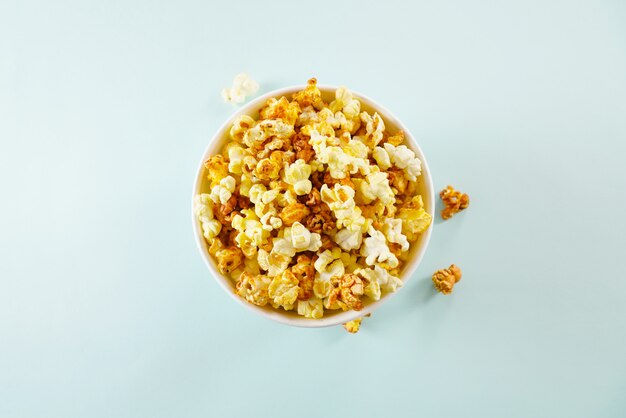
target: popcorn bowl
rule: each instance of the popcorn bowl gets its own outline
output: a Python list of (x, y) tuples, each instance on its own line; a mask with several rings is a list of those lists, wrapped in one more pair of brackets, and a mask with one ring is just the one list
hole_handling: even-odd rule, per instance
[[(384, 294), (377, 302), (364, 297), (364, 308), (359, 311), (324, 310), (324, 317), (317, 319), (304, 318), (293, 311), (275, 309), (268, 305), (262, 307), (249, 303), (235, 293), (235, 283), (228, 277), (219, 272), (216, 261), (208, 252), (209, 245), (203, 236), (201, 226), (193, 211), (193, 199), (199, 193), (210, 193), (210, 188), (204, 161), (221, 151), (230, 140), (229, 131), (235, 119), (244, 113), (257, 119), (260, 110), (269, 98), (285, 96), (291, 98), (292, 94), (303, 89), (305, 85), (298, 85), (275, 90), (267, 93), (249, 102), (237, 110), (221, 126), (210, 141), (201, 159), (197, 170), (192, 192), (191, 211), (193, 230), (197, 246), (207, 267), (222, 288), (239, 303), (257, 314), (280, 323), (293, 326), (312, 328), (334, 326), (362, 317), (374, 311), (401, 289), (395, 292)], [(435, 205), (433, 184), (430, 171), (425, 157), (417, 142), (406, 126), (388, 110), (373, 100), (357, 92), (352, 91), (354, 97), (361, 102), (361, 109), (371, 113), (376, 112), (382, 117), (388, 130), (392, 133), (401, 130), (405, 132), (405, 145), (413, 150), (422, 163), (422, 174), (418, 178), (418, 193), (422, 195), (425, 210), (434, 218)], [(433, 227), (432, 223), (410, 247), (406, 262), (398, 277), (406, 284), (421, 262), (429, 242)], [(329, 103), (334, 97), (334, 93), (337, 87), (325, 85), (318, 85), (324, 100)]]

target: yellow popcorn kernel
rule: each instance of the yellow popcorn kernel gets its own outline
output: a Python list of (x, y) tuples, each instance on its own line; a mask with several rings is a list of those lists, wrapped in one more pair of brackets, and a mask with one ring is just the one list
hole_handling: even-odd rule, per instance
[(243, 298), (249, 302), (259, 306), (262, 306), (266, 305), (269, 299), (268, 294), (268, 290), (271, 280), (270, 278), (264, 275), (255, 275), (245, 271), (241, 275), (238, 282), (236, 284), (236, 294)]
[(419, 234), (425, 231), (429, 226), (431, 224), (432, 218), (423, 208), (418, 209), (402, 208), (397, 213), (397, 218), (402, 220), (402, 231), (406, 236), (409, 241), (414, 241), (418, 239)]
[(284, 181), (293, 186), (294, 191), (298, 195), (304, 195), (310, 193), (313, 185), (309, 179), (311, 172), (311, 166), (307, 164), (301, 159), (299, 159), (291, 165), (285, 164), (284, 177)]
[[(346, 272), (341, 258), (341, 249), (337, 247), (334, 251), (327, 250), (318, 255), (318, 259), (314, 262), (314, 266), (317, 273), (316, 277), (316, 281), (327, 281), (334, 277), (343, 275)], [(315, 291), (315, 284), (314, 289)]]
[(334, 112), (343, 111), (347, 118), (353, 119), (359, 116), (360, 108), (360, 102), (356, 99), (353, 98), (352, 92), (343, 86), (338, 88), (335, 92), (335, 100), (329, 104), (330, 109)]
[(408, 240), (406, 236), (402, 234), (402, 229), (403, 223), (401, 219), (386, 218), (384, 221), (382, 231), (386, 238), (388, 242), (400, 244), (402, 251), (407, 251), (409, 248), (409, 244)]
[(387, 153), (392, 164), (401, 169), (403, 169), (407, 177), (410, 181), (415, 182), (421, 173), (421, 162), (415, 155), (415, 153), (404, 145), (396, 146), (385, 142), (384, 148)]
[(243, 141), (248, 147), (255, 148), (260, 148), (268, 139), (273, 138), (277, 140), (288, 140), (295, 132), (293, 126), (281, 120), (261, 120), (254, 126), (246, 131), (243, 137)]
[(383, 172), (372, 172), (366, 176), (366, 182), (361, 182), (360, 187), (360, 191), (365, 203), (369, 203), (378, 198), (385, 205), (393, 204), (395, 201), (395, 196), (389, 184), (387, 173)]
[(242, 168), (242, 173), (252, 177), (254, 173), (254, 171), (258, 163), (257, 159), (254, 156), (250, 155), (245, 155), (242, 161), (241, 170)]
[(280, 119), (290, 125), (294, 125), (296, 122), (300, 113), (300, 105), (296, 102), (289, 102), (284, 96), (279, 99), (273, 98), (268, 99), (264, 107), (260, 111), (260, 115), (261, 119)]
[(264, 181), (268, 181), (278, 179), (281, 168), (280, 164), (268, 158), (264, 158), (259, 161), (255, 169), (255, 174), (260, 180)]
[(399, 131), (395, 134), (390, 136), (386, 139), (386, 142), (394, 146), (398, 146), (401, 145), (405, 138), (405, 135), (403, 131)]
[(241, 180), (239, 190), (239, 194), (242, 196), (249, 197), (249, 192), (251, 188), (255, 183), (254, 183), (249, 175), (243, 174), (241, 176)]
[(230, 273), (237, 269), (243, 262), (244, 257), (242, 252), (238, 247), (232, 246), (223, 249), (217, 252), (216, 256), (218, 263), (218, 268), (221, 273), (224, 274)]
[(362, 142), (354, 139), (349, 139), (347, 144), (344, 147), (345, 152), (349, 155), (363, 160), (368, 158), (370, 149)]
[(228, 168), (229, 172), (235, 174), (242, 174), (243, 158), (249, 154), (242, 147), (235, 143), (231, 143), (227, 148), (227, 152), (229, 157), (229, 161)]
[(321, 97), (321, 93), (317, 86), (317, 82), (316, 78), (312, 78), (307, 81), (307, 86), (305, 89), (298, 92), (293, 95), (293, 100), (297, 102), (302, 109), (308, 106), (311, 106), (318, 110), (319, 110), (325, 107), (325, 103), (323, 101)]
[(214, 186), (211, 191), (210, 196), (214, 203), (221, 203), (222, 205), (226, 204), (231, 197), (235, 190), (236, 186), (236, 180), (231, 176), (227, 176), (220, 181), (219, 184)]
[(325, 148), (317, 157), (322, 162), (328, 164), (328, 169), (332, 178), (339, 179), (345, 178), (347, 173), (354, 174), (358, 172), (365, 174), (369, 171), (370, 166), (367, 160), (349, 155), (341, 147), (333, 146)]
[(306, 106), (308, 107), (303, 108), (295, 124), (297, 126), (312, 125), (320, 121), (317, 111), (311, 106)]
[(234, 121), (233, 125), (230, 130), (230, 136), (235, 142), (239, 143), (243, 142), (243, 138), (246, 131), (254, 126), (256, 122), (253, 118), (247, 115), (241, 115)]
[(343, 133), (347, 133), (352, 135), (357, 132), (361, 125), (360, 119), (357, 113), (357, 117), (352, 118), (348, 117), (343, 113), (339, 111), (335, 113), (335, 118), (339, 124), (340, 129)]
[(290, 270), (286, 270), (274, 277), (269, 286), (268, 290), (268, 294), (270, 298), (270, 302), (274, 308), (282, 307), (286, 310), (292, 310), (299, 293), (298, 280)]
[(215, 237), (211, 242), (211, 243), (208, 250), (210, 255), (214, 257), (216, 256), (217, 252), (225, 248), (224, 245), (219, 237)]
[(361, 122), (365, 124), (365, 135), (357, 137), (362, 141), (371, 149), (372, 149), (376, 146), (382, 141), (385, 128), (384, 122), (378, 113), (376, 113), (372, 116), (365, 112), (361, 112), (360, 115)]
[(318, 319), (323, 317), (323, 312), (324, 308), (322, 299), (316, 297), (312, 297), (307, 300), (298, 300), (297, 305), (297, 313), (302, 316), (313, 319)]
[(262, 196), (267, 190), (266, 186), (262, 184), (255, 184), (250, 187), (248, 194), (250, 201), (255, 204), (261, 202), (261, 198)]
[(370, 226), (368, 232), (369, 237), (364, 239), (364, 244), (361, 248), (360, 254), (366, 258), (366, 264), (371, 266), (377, 263), (386, 263), (392, 268), (398, 266), (399, 262), (396, 256), (388, 248), (384, 234)]
[(217, 184), (228, 175), (228, 164), (225, 159), (223, 155), (215, 155), (203, 163), (208, 172), (207, 178), (211, 183), (211, 187)]
[(293, 257), (296, 252), (309, 251), (317, 251), (322, 245), (320, 233), (312, 233), (305, 228), (300, 222), (295, 222), (292, 227), (288, 227), (283, 230), (283, 237), (274, 238), (274, 244), (273, 251), (286, 256)]
[(392, 164), (389, 155), (385, 149), (381, 147), (377, 146), (372, 150), (372, 155), (380, 169), (385, 170), (389, 169)]
[(356, 333), (359, 331), (362, 320), (362, 318), (358, 318), (354, 320), (344, 323), (343, 326), (346, 331), (352, 334)]
[(209, 194), (200, 194), (195, 196), (194, 201), (194, 213), (200, 222), (203, 231), (203, 235), (208, 242), (210, 242), (218, 235), (221, 230), (221, 223), (214, 218), (214, 203), (211, 199)]
[(269, 252), (263, 249), (258, 249), (257, 260), (259, 265), (262, 270), (266, 271), (269, 277), (274, 277), (279, 274), (286, 270), (292, 258), (281, 254), (277, 253), (273, 251)]
[(330, 309), (341, 309), (345, 311), (352, 309), (357, 311), (363, 309), (363, 304), (360, 298), (364, 293), (364, 287), (362, 279), (355, 274), (349, 273), (341, 276), (332, 278), (331, 281), (332, 288), (330, 294), (324, 301), (325, 308)]
[(365, 290), (365, 294), (373, 300), (379, 300), (383, 291), (389, 293), (394, 292), (399, 288), (403, 286), (403, 281), (380, 266), (375, 266), (374, 269), (369, 268), (357, 269), (354, 273), (360, 276), (366, 283)]

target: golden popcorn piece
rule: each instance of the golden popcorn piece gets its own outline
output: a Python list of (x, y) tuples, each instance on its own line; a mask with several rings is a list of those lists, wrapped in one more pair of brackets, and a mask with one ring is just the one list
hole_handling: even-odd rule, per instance
[[(279, 214), (279, 216), (282, 220), (285, 226), (291, 226), (296, 222), (300, 222), (310, 214), (309, 208), (305, 205), (301, 203), (291, 203), (283, 208)], [(316, 230), (312, 232), (317, 232)]]
[(432, 221), (432, 217), (422, 208), (418, 209), (402, 208), (397, 212), (397, 218), (402, 220), (402, 233), (405, 234), (409, 241), (413, 241), (417, 240), (418, 236), (428, 228)]
[(225, 159), (223, 155), (214, 155), (204, 162), (204, 165), (208, 172), (207, 178), (211, 183), (211, 187), (219, 183), (223, 179), (229, 175), (228, 168), (228, 164)]
[(332, 288), (328, 297), (325, 301), (325, 308), (330, 309), (355, 310), (357, 311), (363, 309), (363, 304), (360, 298), (364, 293), (365, 288), (363, 282), (359, 276), (349, 273), (341, 276), (332, 278), (331, 283)]
[(291, 271), (298, 280), (299, 291), (297, 299), (301, 301), (310, 299), (314, 295), (313, 288), (315, 276), (315, 271), (312, 259), (305, 255), (299, 255), (296, 264), (291, 267)]
[(241, 275), (238, 282), (236, 284), (236, 294), (253, 304), (260, 306), (263, 306), (267, 304), (269, 300), (268, 290), (271, 280), (270, 278), (264, 275), (254, 275), (246, 271), (244, 271)]
[(462, 273), (460, 268), (453, 264), (446, 269), (442, 269), (437, 271), (433, 274), (432, 279), (434, 286), (438, 291), (445, 295), (447, 295), (451, 293), (454, 287), (454, 285), (460, 281), (462, 277)]
[(278, 179), (281, 168), (281, 164), (269, 158), (264, 158), (258, 162), (254, 172), (257, 177), (258, 178), (263, 181), (268, 181)]
[(323, 317), (323, 312), (324, 308), (323, 304), (323, 300), (316, 297), (313, 297), (307, 300), (297, 300), (297, 313), (302, 316), (313, 319), (318, 319)]
[(273, 98), (268, 99), (264, 107), (260, 111), (260, 119), (280, 119), (289, 125), (293, 125), (297, 122), (298, 117), (301, 112), (299, 104), (296, 102), (289, 102), (284, 96), (279, 99)]
[(232, 272), (240, 266), (243, 262), (244, 257), (241, 249), (234, 246), (230, 246), (221, 250), (216, 253), (216, 257), (218, 261), (218, 267), (219, 271), (223, 274), (227, 274)]
[(271, 282), (268, 289), (268, 294), (270, 298), (270, 302), (274, 308), (282, 307), (286, 310), (291, 310), (298, 297), (299, 291), (298, 280), (294, 274), (289, 270), (285, 270), (282, 274), (275, 276)]
[(385, 142), (397, 147), (403, 143), (405, 138), (405, 135), (403, 131), (398, 131), (397, 133), (388, 137), (387, 138)]
[(357, 318), (357, 319), (344, 323), (343, 326), (346, 331), (352, 334), (354, 334), (358, 332), (359, 331), (362, 320), (362, 318)]
[(315, 109), (320, 110), (325, 107), (325, 103), (323, 101), (321, 97), (321, 92), (317, 86), (317, 78), (310, 78), (307, 83), (307, 87), (303, 90), (294, 94), (292, 99), (299, 104), (302, 109), (308, 106), (312, 106)]
[(242, 143), (245, 132), (256, 124), (256, 121), (251, 117), (247, 115), (240, 115), (235, 121), (229, 132), (230, 136), (234, 141), (238, 143)]
[(441, 211), (441, 217), (445, 220), (449, 219), (457, 213), (465, 209), (469, 206), (469, 196), (466, 194), (456, 190), (451, 186), (449, 185), (440, 192), (440, 197), (446, 207)]

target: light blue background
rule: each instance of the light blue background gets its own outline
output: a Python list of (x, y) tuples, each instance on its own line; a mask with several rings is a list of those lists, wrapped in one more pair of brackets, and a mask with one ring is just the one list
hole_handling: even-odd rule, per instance
[[(383, 417), (626, 417), (626, 277), (623, 263), (626, 246), (626, 4), (620, 1), (414, 2), (286, 2), (118, 1), (96, 2), (6, 0), (0, 3), (0, 257), (0, 417)], [(450, 183), (471, 194), (471, 208), (448, 222), (436, 222), (430, 247), (413, 280), (350, 336), (341, 328), (305, 330), (272, 323), (241, 308), (213, 281), (195, 248), (189, 218), (191, 185), (199, 159), (213, 132), (234, 109), (220, 101), (219, 92), (240, 71), (248, 71), (266, 91), (317, 77), (321, 83), (345, 84), (376, 99), (398, 115), (417, 136), (431, 166), (437, 190)], [(449, 298), (433, 293), (429, 275), (452, 262), (464, 269), (464, 278)]]

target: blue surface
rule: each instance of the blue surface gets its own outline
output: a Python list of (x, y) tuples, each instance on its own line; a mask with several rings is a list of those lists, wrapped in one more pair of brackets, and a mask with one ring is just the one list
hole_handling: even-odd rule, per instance
[[(0, 234), (0, 417), (301, 417), (326, 416), (525, 417), (626, 417), (626, 282), (622, 263), (626, 246), (626, 5), (620, 1), (418, 2), (325, 2), (303, 3), (170, 1), (55, 2), (10, 0), (0, 3)], [(471, 195), (471, 208), (448, 222), (436, 221), (432, 242), (414, 280), (363, 324), (360, 334), (350, 336), (340, 328), (312, 330), (291, 328), (255, 316), (232, 301), (211, 278), (195, 247), (189, 221), (190, 193), (196, 165), (211, 135), (233, 110), (218, 95), (240, 71), (248, 71), (266, 91), (317, 77), (321, 83), (344, 84), (373, 98), (397, 114), (420, 140), (439, 189), (450, 183)], [(463, 268), (465, 276), (449, 298), (434, 294), (428, 276), (452, 262)]]

